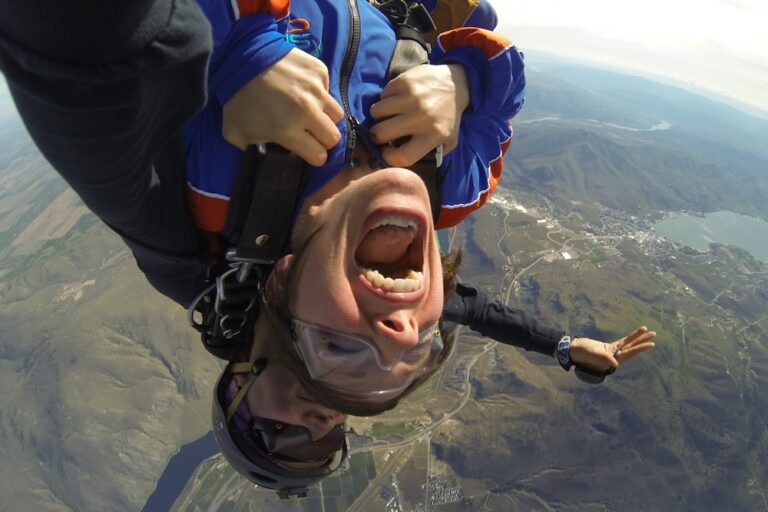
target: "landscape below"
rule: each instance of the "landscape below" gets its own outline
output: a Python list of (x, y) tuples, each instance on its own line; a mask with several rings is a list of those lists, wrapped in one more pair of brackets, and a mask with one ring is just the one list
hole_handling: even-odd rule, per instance
[[(392, 511), (421, 510), (764, 510), (768, 505), (768, 265), (736, 247), (714, 244), (700, 252), (659, 236), (651, 227), (668, 212), (727, 210), (768, 220), (768, 155), (762, 141), (768, 140), (768, 124), (678, 89), (600, 71), (548, 63), (529, 71), (525, 111), (515, 122), (515, 138), (506, 158), (502, 184), (487, 205), (447, 237), (452, 247), (464, 247), (463, 279), (484, 287), (511, 306), (524, 308), (560, 325), (571, 334), (613, 341), (641, 323), (658, 332), (656, 350), (626, 364), (602, 386), (588, 386), (560, 369), (554, 359), (493, 343), (465, 330), (447, 368), (395, 411), (374, 418), (354, 419), (353, 454), (349, 468), (311, 491), (308, 499), (283, 501), (238, 477), (218, 455), (202, 463), (174, 505), (174, 510), (249, 510), (255, 499), (259, 509)], [(0, 125), (0, 373), (0, 495), (8, 507), (37, 510), (138, 510), (145, 503), (170, 456), (183, 444), (207, 433), (211, 388), (220, 369), (185, 324), (183, 311), (151, 290), (117, 237), (88, 213), (34, 149), (20, 125)]]

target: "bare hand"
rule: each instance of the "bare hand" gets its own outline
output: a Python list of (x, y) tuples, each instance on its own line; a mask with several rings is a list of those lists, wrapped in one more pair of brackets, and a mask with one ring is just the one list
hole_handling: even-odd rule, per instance
[(405, 167), (415, 163), (440, 144), (444, 145), (443, 152), (447, 153), (456, 147), (462, 113), (469, 104), (469, 89), (465, 71), (460, 64), (438, 65), (425, 64), (411, 68), (395, 78), (384, 87), (379, 101), (371, 106), (370, 115), (379, 122), (372, 127), (373, 141), (380, 145), (385, 145), (405, 136), (410, 136), (410, 140), (399, 147), (385, 146), (382, 150), (383, 157), (389, 165)]
[(571, 359), (575, 362), (597, 370), (606, 370), (610, 367), (616, 368), (624, 362), (647, 350), (654, 348), (656, 344), (652, 341), (657, 332), (647, 330), (646, 326), (640, 326), (628, 335), (611, 343), (607, 343), (587, 338), (577, 338), (572, 342), (570, 350)]
[(343, 109), (328, 92), (329, 85), (328, 70), (323, 62), (298, 49), (293, 49), (284, 57), (245, 85), (227, 101), (223, 108), (223, 136), (227, 141), (243, 150), (249, 145), (269, 142), (276, 143), (293, 152), (313, 166), (321, 166), (327, 160), (327, 151), (337, 144), (341, 136), (335, 124), (345, 116)]

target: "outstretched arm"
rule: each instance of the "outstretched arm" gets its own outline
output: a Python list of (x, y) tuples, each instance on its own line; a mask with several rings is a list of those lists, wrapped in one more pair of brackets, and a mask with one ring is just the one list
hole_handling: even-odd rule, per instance
[(443, 319), (462, 324), (483, 335), (502, 343), (533, 351), (552, 357), (559, 341), (565, 332), (555, 325), (542, 321), (520, 309), (512, 308), (497, 300), (492, 299), (481, 289), (465, 283), (458, 283), (455, 292), (446, 301), (443, 313)]
[[(462, 324), (483, 335), (505, 344), (515, 346), (550, 356), (556, 356), (559, 341), (563, 338), (564, 331), (555, 325), (542, 321), (520, 309), (511, 308), (497, 300), (492, 299), (480, 289), (463, 283), (458, 283), (455, 293), (446, 300), (442, 319)], [(644, 326), (640, 326), (628, 335), (609, 343), (582, 337), (575, 338), (570, 345), (570, 362), (600, 372), (605, 372), (654, 347), (655, 332), (649, 330)]]

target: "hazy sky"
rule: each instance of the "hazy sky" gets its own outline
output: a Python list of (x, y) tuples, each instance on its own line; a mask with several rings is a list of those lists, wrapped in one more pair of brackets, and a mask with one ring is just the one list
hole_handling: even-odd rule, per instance
[(11, 100), (9, 91), (3, 75), (0, 73), (0, 121), (8, 117), (15, 116), (16, 114)]
[(646, 0), (629, 2), (621, 0), (491, 0), (499, 15), (501, 31), (513, 39), (521, 49), (539, 50), (551, 53), (672, 78), (678, 81), (714, 91), (757, 106), (768, 112), (768, 0)]
[[(629, 2), (622, 0), (490, 0), (499, 14), (501, 31), (513, 39), (521, 49), (537, 50), (666, 77), (702, 88), (711, 90), (757, 106), (768, 113), (768, 0), (645, 0)], [(0, 76), (0, 117), (11, 115), (6, 85)]]

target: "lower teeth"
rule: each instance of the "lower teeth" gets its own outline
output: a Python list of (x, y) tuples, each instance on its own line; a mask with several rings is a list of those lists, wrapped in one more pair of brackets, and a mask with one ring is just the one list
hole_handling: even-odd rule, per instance
[(376, 288), (398, 293), (415, 291), (421, 288), (423, 281), (423, 273), (411, 270), (406, 278), (392, 278), (383, 276), (378, 270), (372, 269), (365, 270), (365, 278)]

